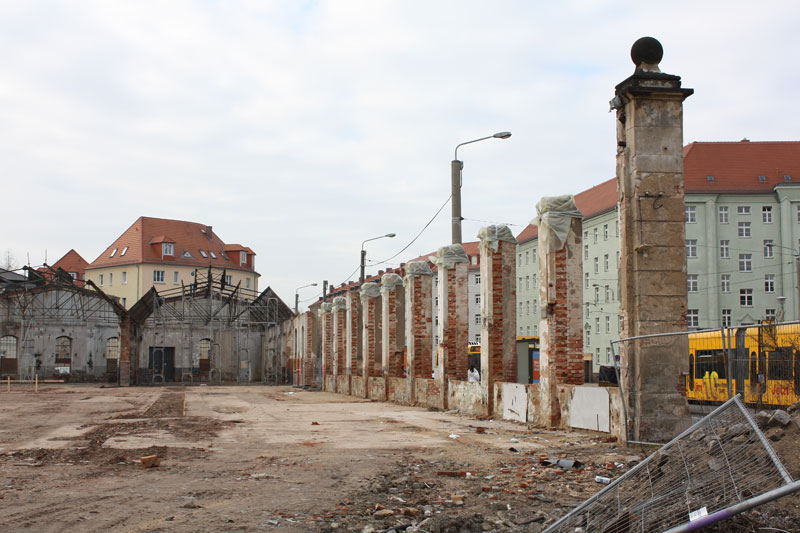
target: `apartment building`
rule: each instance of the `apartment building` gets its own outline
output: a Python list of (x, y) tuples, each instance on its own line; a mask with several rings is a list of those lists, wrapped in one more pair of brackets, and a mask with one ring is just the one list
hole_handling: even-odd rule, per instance
[(159, 292), (191, 285), (197, 276), (207, 277), (209, 269), (215, 277), (223, 274), (226, 285), (239, 286), (244, 297), (257, 295), (259, 274), (255, 270), (255, 254), (250, 248), (237, 244), (226, 244), (213, 231), (211, 226), (193, 222), (146, 217), (140, 217), (104, 250), (85, 270), (85, 276), (108, 294), (119, 297), (123, 306), (129, 308), (153, 286)]

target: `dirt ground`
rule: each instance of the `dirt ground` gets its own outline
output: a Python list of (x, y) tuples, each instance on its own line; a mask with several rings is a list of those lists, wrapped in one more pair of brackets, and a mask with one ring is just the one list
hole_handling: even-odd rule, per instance
[[(617, 446), (601, 433), (536, 430), (508, 422), (473, 419), (457, 415), (284, 387), (244, 386), (216, 386), (113, 388), (76, 385), (48, 385), (35, 394), (27, 387), (0, 391), (0, 531), (223, 531), (539, 531), (601, 488), (594, 476), (618, 477), (647, 455), (648, 451)], [(717, 531), (800, 531), (800, 500), (797, 496), (741, 516)], [(582, 461), (580, 469), (565, 469), (544, 464), (541, 460), (561, 458)], [(143, 469), (139, 458), (158, 454), (161, 466)], [(783, 438), (781, 448), (797, 451), (800, 440), (793, 436)]]

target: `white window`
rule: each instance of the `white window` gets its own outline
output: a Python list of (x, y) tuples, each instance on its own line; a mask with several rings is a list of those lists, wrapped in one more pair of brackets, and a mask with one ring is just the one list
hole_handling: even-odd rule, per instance
[(480, 304), (481, 302), (481, 297), (478, 293), (478, 295), (475, 295), (475, 302), (476, 304)]
[(606, 363), (609, 363), (611, 358), (611, 351), (610, 347), (606, 347)]
[(125, 255), (128, 250), (128, 246), (125, 246), (120, 255), (121, 257)]
[(731, 278), (730, 274), (722, 274), (721, 277), (721, 292), (725, 293), (729, 293), (731, 289)]
[(691, 328), (699, 328), (699, 309), (687, 309), (687, 326)]
[(588, 319), (590, 315), (590, 304), (591, 303), (587, 302), (585, 304), (585, 310), (586, 318)]
[(610, 333), (610, 316), (606, 315), (608, 316), (605, 316), (605, 331), (606, 333)]
[(122, 284), (127, 284), (127, 271), (123, 271), (122, 274)]
[(800, 206), (799, 204), (796, 208), (797, 216), (797, 221), (800, 225)]
[(738, 236), (741, 238), (749, 238), (751, 235), (750, 226), (750, 222), (738, 222)]
[(609, 285), (605, 285), (605, 302), (609, 302), (613, 300), (613, 295), (611, 289)]
[(599, 361), (600, 353), (600, 349), (598, 346), (595, 351), (595, 360), (598, 361)]
[(121, 299), (121, 304), (123, 307), (127, 307), (126, 303), (127, 301), (128, 300), (124, 297), (122, 298)]
[(720, 240), (720, 258), (729, 258), (730, 256), (730, 241), (728, 240)]
[(481, 281), (480, 274), (476, 274), (475, 277), (475, 283), (476, 285), (480, 285)]
[(474, 321), (476, 325), (480, 325), (481, 323), (481, 315), (479, 314), (475, 314), (474, 317)]
[(593, 242), (596, 243), (598, 242), (598, 228), (595, 227), (593, 230)]
[(524, 279), (520, 276), (518, 279), (518, 285), (519, 289), (517, 289), (521, 292), (523, 289), (523, 285), (522, 280)]
[(525, 279), (525, 286), (526, 290), (529, 290), (530, 288), (530, 276), (526, 276)]
[(18, 340), (16, 336), (11, 335), (7, 335), (0, 338), (0, 358), (14, 359), (17, 358), (17, 352)]
[(99, 286), (103, 286), (104, 284), (104, 274), (99, 274)]
[(770, 293), (775, 293), (775, 274), (765, 274), (765, 283), (764, 281), (765, 292)]
[(228, 285), (232, 285), (232, 275), (225, 275), (225, 284)]
[(594, 272), (595, 274), (599, 273), (599, 259), (598, 257), (594, 257)]
[(246, 286), (247, 289), (250, 289), (251, 285), (251, 278), (247, 277), (249, 278), (245, 278)]
[(608, 272), (609, 268), (609, 256), (610, 255), (606, 254), (604, 256), (604, 271), (607, 272)]
[(595, 330), (599, 335), (600, 329), (600, 319), (601, 318), (597, 317), (595, 319)]
[(179, 273), (178, 271), (174, 271), (173, 276), (173, 282), (174, 284), (178, 284), (179, 280)]
[(481, 341), (481, 336), (479, 333), (475, 335), (475, 341), (476, 343), (480, 343)]
[(519, 304), (519, 310), (518, 312), (519, 316), (522, 316), (523, 312), (523, 302), (520, 301)]
[(726, 328), (731, 326), (731, 310), (729, 309), (722, 309), (722, 327), (726, 327)]
[(76, 272), (69, 272), (70, 275), (73, 280), (77, 280), (78, 278), (78, 273)]
[(595, 303), (599, 303), (600, 286), (595, 285), (594, 290), (594, 299)]
[(526, 315), (530, 315), (530, 301), (526, 301), (525, 303), (526, 311)]
[(685, 208), (685, 223), (696, 223), (696, 206), (687, 205)]
[(435, 304), (435, 306), (437, 306), (438, 308), (439, 302), (439, 298), (437, 295), (434, 300)]
[(774, 309), (766, 309), (765, 312), (765, 319), (772, 322), (776, 321), (776, 310)]
[(603, 228), (604, 232), (604, 240), (608, 241), (609, 233), (608, 228), (608, 224), (605, 224)]
[(587, 244), (585, 245), (584, 246), (584, 259), (589, 259), (589, 245)]
[(739, 272), (752, 272), (752, 265), (751, 254), (739, 254)]
[(165, 271), (163, 270), (154, 270), (153, 273), (153, 279), (154, 283), (164, 283), (165, 279)]
[(616, 237), (619, 237), (619, 222), (617, 221), (615, 222), (616, 232)]
[(718, 210), (719, 218), (719, 223), (722, 224), (727, 224), (729, 220), (728, 221), (728, 216), (729, 210), (728, 206), (719, 206)]
[(246, 264), (247, 262), (247, 252), (243, 251), (240, 251), (240, 264)]
[(530, 326), (526, 326), (526, 335), (530, 336), (531, 332), (531, 328)]
[(206, 258), (208, 257), (206, 252), (203, 250), (199, 250), (200, 255), (204, 258)]
[(162, 243), (162, 255), (167, 256), (173, 256), (174, 254), (174, 244), (172, 243)]
[(753, 307), (753, 289), (740, 289), (740, 307)]
[(112, 252), (109, 257), (113, 258), (116, 254), (118, 250), (118, 248), (114, 248)]
[(687, 239), (686, 242), (686, 254), (688, 258), (697, 258), (697, 239)]
[(530, 257), (529, 258), (529, 253), (527, 250), (525, 253), (525, 264), (528, 265)]
[(109, 285), (113, 285), (113, 273), (109, 273)]
[(698, 274), (688, 274), (687, 277), (687, 289), (689, 293), (695, 293), (699, 292)]
[(478, 263), (479, 256), (475, 255), (470, 257), (472, 266), (473, 265), (477, 265)]
[(764, 258), (774, 258), (774, 247), (773, 240), (768, 239), (763, 241), (763, 250)]
[(183, 252), (182, 257), (187, 258), (193, 258), (192, 254), (191, 254), (188, 250)]
[(740, 215), (750, 215), (751, 211), (749, 206), (743, 205), (739, 205), (741, 206), (737, 206), (737, 214)]
[(522, 255), (520, 252), (518, 255), (518, 266), (521, 266), (522, 264)]
[(762, 209), (762, 219), (763, 223), (768, 224), (772, 224), (773, 220), (772, 219), (772, 207), (770, 206), (763, 206)]
[(589, 288), (589, 273), (585, 273), (585, 288)]

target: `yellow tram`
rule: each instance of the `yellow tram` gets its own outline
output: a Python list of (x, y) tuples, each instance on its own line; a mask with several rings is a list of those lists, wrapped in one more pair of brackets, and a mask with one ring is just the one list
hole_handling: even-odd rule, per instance
[(746, 403), (767, 406), (783, 406), (790, 405), (800, 400), (800, 324), (771, 324), (714, 331), (691, 333), (689, 337), (689, 371), (686, 381), (687, 398), (694, 403), (721, 403), (728, 399), (730, 380), (730, 395), (741, 394)]

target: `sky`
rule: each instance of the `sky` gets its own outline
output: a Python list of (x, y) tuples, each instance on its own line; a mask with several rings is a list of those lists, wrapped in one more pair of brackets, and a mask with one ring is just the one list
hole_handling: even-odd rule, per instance
[[(794, 1), (625, 2), (621, 1), (283, 1), (0, 1), (0, 176), (4, 201), (0, 210), (0, 253), (30, 265), (52, 264), (73, 247), (90, 263), (141, 215), (210, 224), (224, 242), (247, 245), (255, 251), (260, 290), (270, 286), (291, 306), (297, 288), (317, 281), (319, 285), (298, 290), (306, 305), (318, 295), (324, 279), (335, 285), (357, 277), (362, 241), (391, 232), (398, 236), (367, 242), (368, 273), (429, 253), (450, 242), (450, 205), (410, 244), (450, 196), (450, 164), (456, 144), (509, 130), (512, 138), (487, 140), (458, 149), (463, 168), (462, 208), (464, 241), (475, 240), (480, 226), (507, 222), (516, 235), (536, 216), (535, 205), (544, 196), (575, 194), (615, 176), (615, 123), (608, 105), (617, 84), (634, 72), (629, 49), (637, 37), (654, 36), (664, 45), (661, 71), (678, 75), (695, 93), (684, 104), (684, 141), (799, 140), (800, 102), (800, 4)], [(390, 263), (376, 265), (411, 244)]]

